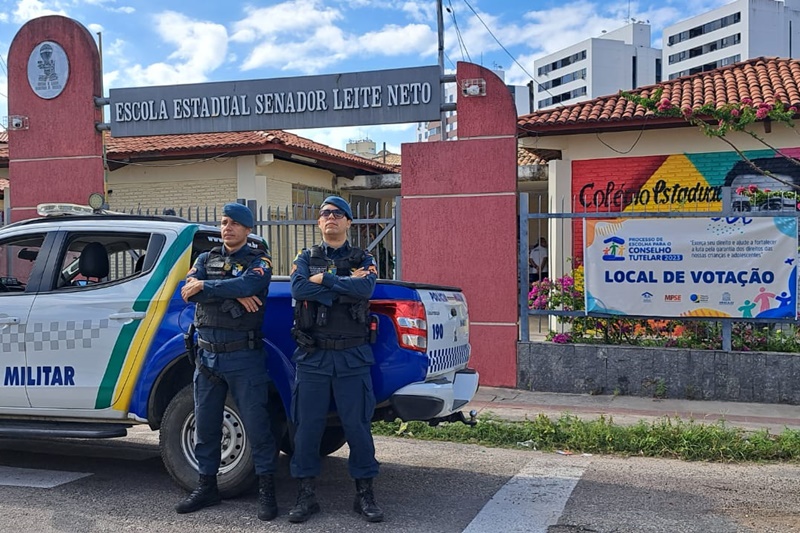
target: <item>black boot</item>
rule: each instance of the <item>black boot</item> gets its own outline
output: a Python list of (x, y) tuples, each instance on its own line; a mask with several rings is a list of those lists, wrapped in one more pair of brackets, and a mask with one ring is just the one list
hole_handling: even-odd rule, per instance
[(378, 506), (375, 500), (373, 489), (373, 482), (372, 478), (366, 478), (364, 479), (356, 479), (356, 496), (354, 502), (354, 511), (364, 516), (365, 520), (369, 522), (379, 522), (383, 521), (384, 517), (383, 511)]
[(304, 522), (309, 519), (311, 515), (320, 511), (320, 507), (316, 499), (314, 485), (314, 478), (299, 478), (299, 490), (296, 505), (289, 511), (288, 518), (289, 522), (296, 523)]
[(267, 521), (274, 519), (278, 513), (278, 509), (275, 494), (274, 474), (259, 475), (258, 498), (258, 511), (257, 515), (260, 520)]
[(176, 504), (175, 509), (180, 514), (194, 512), (203, 508), (219, 504), (221, 501), (217, 486), (217, 479), (215, 475), (201, 475), (199, 477), (199, 482), (197, 487), (187, 498)]

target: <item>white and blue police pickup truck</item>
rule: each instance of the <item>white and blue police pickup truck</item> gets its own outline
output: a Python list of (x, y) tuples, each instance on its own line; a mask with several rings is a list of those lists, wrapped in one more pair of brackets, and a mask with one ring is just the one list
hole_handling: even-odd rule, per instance
[[(180, 299), (180, 288), (195, 256), (221, 243), (218, 229), (171, 216), (140, 216), (110, 213), (68, 204), (43, 204), (38, 211), (44, 216), (0, 228), (0, 437), (33, 438), (104, 438), (124, 436), (132, 425), (144, 424), (160, 432), (161, 454), (167, 469), (179, 485), (190, 490), (196, 482), (192, 388), (192, 369), (182, 337), (192, 322), (195, 306)], [(372, 373), (377, 404), (375, 420), (467, 421), (460, 410), (473, 398), (478, 386), (478, 374), (467, 366), (470, 356), (468, 304), (457, 288), (379, 280), (369, 307), (379, 322)], [(287, 415), (295, 373), (291, 358), (295, 345), (290, 334), (293, 318), (289, 278), (277, 276), (272, 279), (262, 333), (266, 364), (273, 381), (272, 416), (282, 452), (291, 453), (293, 431)], [(221, 493), (231, 497), (248, 489), (255, 479), (244, 426), (232, 401), (228, 402), (223, 424), (222, 465), (218, 479)], [(320, 453), (330, 454), (346, 442), (338, 418), (332, 412)], [(254, 235), (247, 244), (267, 249), (263, 239)]]

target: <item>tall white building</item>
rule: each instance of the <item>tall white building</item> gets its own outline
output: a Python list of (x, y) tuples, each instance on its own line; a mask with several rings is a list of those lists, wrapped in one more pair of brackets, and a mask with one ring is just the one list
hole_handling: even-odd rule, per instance
[[(418, 123), (416, 133), (418, 142), (445, 140), (457, 140), (457, 111), (447, 111), (445, 115), (445, 123), (443, 128), (441, 121), (434, 121)], [(530, 102), (530, 88), (526, 86), (507, 85), (514, 99), (518, 116), (525, 115), (533, 111)], [(444, 103), (456, 103), (458, 94), (456, 83), (445, 84)], [(505, 80), (505, 74), (503, 70), (492, 70), (500, 79)]]
[(762, 56), (793, 57), (800, 51), (800, 0), (737, 0), (732, 3), (667, 27), (662, 31), (664, 79), (671, 79), (710, 70), (740, 61)]
[(590, 38), (534, 61), (534, 104), (535, 110), (561, 105), (566, 105), (635, 88), (660, 82), (662, 54), (660, 49), (651, 48), (651, 29), (649, 23), (635, 22), (596, 38)]

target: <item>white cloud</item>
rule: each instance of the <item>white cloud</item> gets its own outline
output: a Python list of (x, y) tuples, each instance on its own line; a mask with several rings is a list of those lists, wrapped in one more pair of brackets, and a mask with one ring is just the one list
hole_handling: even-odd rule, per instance
[(377, 54), (391, 56), (410, 54), (434, 54), (437, 46), (437, 36), (435, 30), (425, 24), (412, 24), (406, 26), (388, 25), (378, 31), (368, 32), (358, 38), (359, 47), (364, 53), (372, 55)]
[[(436, 32), (429, 26), (421, 23), (405, 25), (391, 24), (359, 36), (346, 31), (337, 25), (344, 17), (338, 9), (324, 5), (318, 0), (289, 0), (273, 6), (261, 8), (247, 8), (247, 17), (233, 24), (231, 41), (242, 44), (255, 43), (246, 55), (241, 66), (244, 71), (262, 68), (275, 68), (283, 70), (296, 70), (306, 74), (313, 74), (351, 57), (367, 55), (397, 56), (407, 54), (433, 55), (436, 49)], [(367, 2), (348, 2), (350, 7), (385, 7), (386, 3)], [(315, 24), (308, 24), (308, 20), (313, 20)], [(410, 5), (416, 2), (405, 2)]]
[(91, 23), (87, 25), (87, 29), (94, 35), (104, 32), (104, 27), (100, 24), (95, 23)]
[(0, 12), (0, 22), (4, 22), (3, 23), (8, 21), (8, 14), (4, 12)]
[(313, 33), (318, 28), (332, 27), (333, 22), (342, 18), (342, 14), (336, 9), (323, 6), (319, 0), (290, 0), (273, 6), (261, 8), (247, 7), (245, 18), (234, 23), (231, 40), (241, 42), (251, 42), (260, 38), (273, 40), (282, 35), (291, 35), (297, 38)]
[(333, 26), (322, 26), (315, 29), (314, 33), (301, 40), (296, 41), (276, 42), (269, 40), (256, 45), (247, 57), (242, 65), (242, 70), (249, 70), (264, 67), (270, 67), (285, 70), (295, 70), (308, 74), (316, 73), (328, 66), (346, 58), (349, 45), (341, 30)]
[(224, 26), (210, 22), (193, 20), (180, 13), (168, 11), (153, 16), (157, 33), (164, 42), (174, 45), (177, 49), (168, 56), (168, 61), (157, 62), (146, 66), (126, 64), (124, 48), (128, 45), (121, 41), (116, 41), (109, 54), (118, 59), (120, 72), (116, 79), (124, 79), (133, 86), (194, 83), (207, 81), (209, 74), (225, 62), (227, 55), (228, 34)]
[[(435, 3), (427, 0), (423, 1), (416, 0), (403, 2), (401, 10), (411, 17), (415, 22), (427, 22), (435, 24), (437, 11)], [(447, 13), (443, 13), (443, 17), (447, 17)]]
[[(256, 43), (245, 58), (241, 68), (245, 70), (267, 67), (313, 73), (344, 58), (350, 46), (344, 32), (333, 23), (343, 17), (337, 9), (323, 6), (319, 0), (291, 0), (273, 6), (262, 8), (248, 8), (245, 18), (234, 23), (231, 40), (240, 43)], [(308, 24), (311, 19), (315, 24)]]
[(346, 149), (346, 144), (352, 140), (370, 139), (376, 142), (376, 152), (382, 150), (384, 141), (388, 151), (399, 154), (401, 143), (413, 141), (416, 124), (394, 124), (390, 125), (370, 126), (362, 126), (293, 130), (288, 130), (295, 134), (343, 151)]
[(17, 23), (22, 24), (31, 19), (47, 15), (57, 14), (66, 16), (67, 12), (60, 8), (60, 4), (56, 3), (52, 8), (47, 6), (40, 0), (20, 0), (16, 8), (13, 13), (13, 20)]

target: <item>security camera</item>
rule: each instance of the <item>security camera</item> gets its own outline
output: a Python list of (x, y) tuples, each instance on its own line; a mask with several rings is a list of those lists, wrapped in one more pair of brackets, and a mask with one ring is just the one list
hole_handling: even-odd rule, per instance
[(21, 129), (23, 126), (23, 120), (19, 117), (12, 117), (11, 122), (12, 129)]

